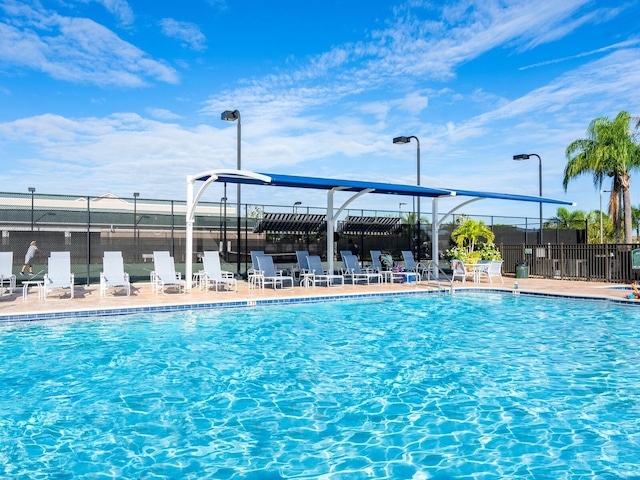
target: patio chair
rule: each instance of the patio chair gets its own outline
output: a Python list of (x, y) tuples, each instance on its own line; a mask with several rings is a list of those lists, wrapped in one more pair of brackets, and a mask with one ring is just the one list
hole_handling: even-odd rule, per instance
[(464, 264), (465, 263), (460, 260), (455, 259), (451, 261), (452, 276), (451, 281), (454, 282), (456, 278), (460, 279), (462, 283), (465, 283), (467, 274), (468, 273)]
[(255, 273), (256, 277), (256, 285), (263, 289), (266, 285), (270, 285), (275, 289), (292, 289), (294, 285), (294, 278), (291, 276), (284, 276), (281, 272), (277, 272), (271, 256), (266, 255), (257, 257), (258, 271)]
[(314, 287), (317, 283), (324, 284), (328, 287), (340, 287), (344, 286), (344, 276), (340, 275), (332, 274), (324, 270), (320, 256), (315, 255), (307, 257), (309, 271), (311, 275), (309, 278)]
[(305, 273), (309, 271), (309, 268), (307, 259), (309, 256), (309, 252), (307, 251), (295, 251), (298, 264), (298, 268), (301, 273)]
[(412, 251), (401, 251), (406, 271), (413, 272), (420, 274), (424, 272), (427, 267), (420, 262), (416, 262), (413, 255)]
[(43, 284), (43, 298), (47, 301), (47, 297), (52, 291), (69, 289), (70, 293), (70, 299), (74, 299), (74, 275), (71, 271), (70, 262), (70, 255), (65, 255), (66, 252), (51, 252), (48, 262), (48, 270), (44, 277)]
[(497, 261), (493, 260), (495, 261), (490, 261), (486, 263), (486, 267), (479, 269), (479, 276), (481, 279), (485, 275), (489, 280), (493, 284), (492, 277), (498, 277), (501, 281), (501, 283), (504, 283), (504, 280), (502, 276), (501, 271), (503, 261)]
[(16, 287), (16, 276), (13, 272), (13, 251), (7, 252), (0, 252), (0, 295), (4, 293), (4, 289), (7, 288), (9, 291), (9, 293), (13, 293)]
[(237, 292), (237, 281), (233, 276), (233, 272), (223, 271), (221, 267), (219, 252), (217, 251), (204, 251), (203, 260), (203, 269), (204, 277), (201, 282), (201, 288), (203, 287), (208, 291), (210, 286), (213, 286), (217, 292)]
[(249, 288), (257, 288), (257, 276), (259, 269), (257, 258), (265, 255), (264, 251), (250, 251), (251, 258), (252, 262), (252, 266), (248, 269), (247, 273), (247, 277), (249, 284)]
[(373, 250), (370, 251), (370, 252), (372, 263), (372, 267), (375, 271), (379, 272), (383, 272), (383, 267), (381, 263), (380, 258), (382, 254), (381, 251)]
[(375, 272), (369, 272), (362, 270), (356, 256), (351, 254), (342, 254), (343, 264), (343, 269), (342, 274), (346, 280), (350, 280), (353, 285), (357, 282), (365, 281), (368, 286), (371, 282), (373, 278), (377, 283), (382, 284), (382, 274)]
[(105, 297), (107, 288), (114, 288), (122, 287), (126, 293), (126, 297), (130, 295), (130, 285), (129, 274), (124, 271), (124, 264), (121, 251), (105, 251), (103, 254), (103, 270), (100, 274), (100, 292), (101, 296)]
[(178, 293), (186, 293), (186, 282), (181, 278), (181, 274), (175, 270), (174, 258), (163, 251), (154, 251), (154, 282), (155, 286), (154, 290), (157, 292), (159, 290), (164, 294), (166, 289), (172, 288), (177, 290)]

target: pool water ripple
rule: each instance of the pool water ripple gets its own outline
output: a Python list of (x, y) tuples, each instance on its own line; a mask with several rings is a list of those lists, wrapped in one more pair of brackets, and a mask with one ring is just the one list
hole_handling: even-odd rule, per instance
[(429, 296), (187, 312), (4, 325), (0, 326), (0, 478), (225, 478), (230, 479), (475, 478), (631, 478), (640, 476), (636, 453), (640, 450), (640, 319), (636, 309), (616, 305), (494, 294)]

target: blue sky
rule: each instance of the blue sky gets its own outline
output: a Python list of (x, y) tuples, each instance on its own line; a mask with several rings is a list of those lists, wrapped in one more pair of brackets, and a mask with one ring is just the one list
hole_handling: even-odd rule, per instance
[[(538, 195), (538, 160), (514, 162), (514, 153), (538, 153), (543, 159), (543, 195), (577, 202), (578, 210), (599, 209), (599, 193), (589, 177), (572, 182), (566, 194), (562, 187), (566, 145), (584, 136), (589, 122), (598, 115), (613, 118), (621, 109), (640, 115), (640, 1), (428, 1), (360, 0), (319, 2), (244, 0), (133, 1), (119, 0), (0, 0), (0, 181), (5, 192), (25, 192), (32, 185), (41, 193), (131, 196), (135, 190), (145, 198), (185, 199), (186, 176), (214, 168), (236, 168), (236, 124), (220, 120), (221, 111), (238, 109), (242, 117), (242, 167), (256, 171), (404, 183), (416, 182), (416, 144), (393, 145), (392, 137), (415, 135), (421, 140), (421, 185)], [(324, 193), (246, 186), (242, 201), (265, 204), (325, 206)], [(538, 217), (538, 205), (482, 200), (463, 209), (464, 213)], [(396, 210), (401, 199), (372, 195), (355, 202), (352, 207)], [(204, 200), (218, 201), (223, 194), (220, 186), (208, 191)], [(640, 203), (638, 181), (630, 188), (634, 205)], [(553, 216), (557, 207), (547, 205), (544, 216)], [(229, 189), (229, 200), (233, 203), (235, 189)]]

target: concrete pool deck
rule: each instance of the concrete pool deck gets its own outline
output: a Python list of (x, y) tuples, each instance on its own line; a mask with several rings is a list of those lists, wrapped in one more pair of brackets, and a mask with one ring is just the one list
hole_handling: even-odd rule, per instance
[[(251, 289), (246, 281), (238, 281), (238, 293), (217, 293), (213, 291), (202, 291), (196, 287), (183, 294), (162, 294), (153, 292), (150, 283), (139, 282), (132, 284), (130, 297), (122, 295), (100, 297), (99, 285), (75, 285), (75, 298), (52, 296), (46, 301), (40, 300), (36, 287), (31, 287), (23, 300), (23, 289), (19, 279), (16, 290), (11, 295), (6, 291), (0, 299), (0, 321), (20, 320), (16, 316), (31, 315), (37, 316), (51, 314), (64, 317), (66, 312), (73, 316), (77, 312), (126, 310), (139, 308), (179, 306), (186, 308), (190, 305), (200, 305), (244, 302), (244, 304), (268, 300), (278, 300), (361, 295), (380, 294), (391, 294), (405, 292), (424, 292), (437, 290), (437, 284), (424, 282), (403, 284), (384, 283), (380, 285), (346, 285), (342, 288), (321, 286), (306, 288), (296, 286), (293, 290)], [(622, 290), (623, 285), (607, 283), (528, 278), (518, 280), (518, 288), (520, 292), (546, 295), (613, 300), (640, 305), (640, 300), (627, 300), (626, 296), (630, 291)], [(454, 282), (455, 291), (473, 290), (478, 291), (487, 290), (513, 292), (515, 278), (505, 276), (505, 283), (473, 282)], [(449, 293), (451, 285), (447, 282), (441, 282), (441, 289)]]

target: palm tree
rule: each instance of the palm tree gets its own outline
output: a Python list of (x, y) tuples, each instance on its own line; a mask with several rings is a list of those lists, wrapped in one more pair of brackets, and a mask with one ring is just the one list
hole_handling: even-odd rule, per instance
[(591, 122), (587, 130), (587, 138), (575, 140), (567, 148), (565, 153), (568, 161), (564, 173), (563, 186), (566, 191), (570, 180), (579, 176), (592, 173), (594, 186), (601, 191), (605, 175), (612, 178), (610, 206), (611, 213), (616, 222), (616, 241), (620, 242), (619, 194), (622, 192), (624, 212), (624, 237), (626, 242), (630, 242), (632, 237), (631, 205), (629, 189), (630, 185), (630, 171), (640, 166), (640, 149), (634, 141), (634, 135), (630, 129), (631, 116), (627, 111), (621, 111), (612, 122), (607, 117), (598, 117)]
[(452, 238), (460, 248), (466, 247), (469, 252), (473, 252), (475, 248), (475, 245), (479, 238), (484, 238), (488, 244), (494, 241), (495, 235), (491, 230), (484, 222), (471, 219), (468, 219), (463, 222), (460, 225), (456, 230), (452, 232)]
[(554, 224), (559, 229), (583, 229), (585, 225), (586, 216), (585, 212), (578, 210), (571, 212), (567, 209), (563, 207), (559, 207), (556, 213), (556, 217), (550, 218), (550, 223)]
[(636, 230), (636, 242), (640, 241), (640, 206), (636, 207), (632, 207), (632, 222), (633, 226)]

